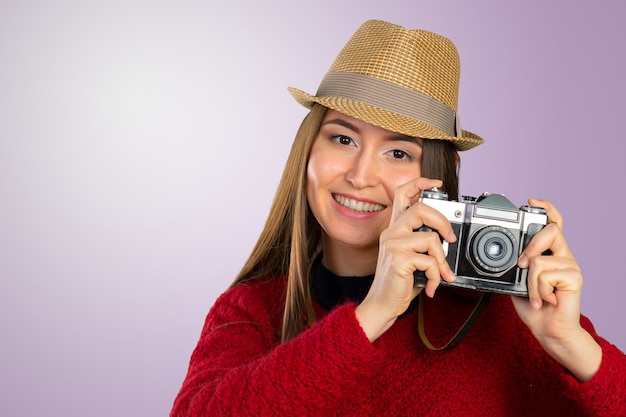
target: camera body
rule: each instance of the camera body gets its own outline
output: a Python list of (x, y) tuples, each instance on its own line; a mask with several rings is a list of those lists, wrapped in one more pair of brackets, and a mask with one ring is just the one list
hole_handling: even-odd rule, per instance
[[(547, 215), (544, 208), (525, 205), (518, 208), (503, 195), (486, 193), (479, 197), (464, 196), (461, 202), (448, 200), (448, 194), (437, 188), (422, 191), (419, 201), (436, 209), (448, 219), (457, 237), (454, 243), (442, 242), (446, 259), (456, 276), (456, 282), (450, 283), (440, 280), (443, 285), (473, 289), (480, 291), (510, 294), (528, 297), (527, 278), (528, 270), (517, 267), (518, 257), (534, 235), (547, 225)], [(414, 271), (415, 285), (422, 286), (427, 282), (423, 271)], [(422, 227), (416, 231), (432, 231), (427, 227)]]

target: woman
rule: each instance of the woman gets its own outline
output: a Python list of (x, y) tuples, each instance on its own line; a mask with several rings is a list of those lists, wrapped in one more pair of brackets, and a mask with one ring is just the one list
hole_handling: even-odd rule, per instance
[[(439, 285), (441, 281), (452, 282), (456, 279), (446, 260), (441, 242), (457, 240), (447, 219), (436, 210), (418, 201), (421, 191), (435, 186), (444, 189), (452, 199), (458, 199), (458, 153), (483, 143), (481, 137), (460, 128), (457, 113), (459, 66), (457, 50), (449, 40), (429, 32), (407, 29), (383, 21), (368, 21), (358, 29), (337, 57), (314, 96), (295, 89), (290, 90), (297, 101), (311, 109), (299, 129), (264, 230), (250, 256), (231, 288), (216, 301), (208, 316), (186, 378), (174, 404), (171, 416), (234, 415), (238, 416), (461, 415), (626, 415), (626, 359), (623, 353), (596, 334), (590, 322), (580, 315), (581, 272), (561, 232), (563, 218), (549, 202), (531, 199), (529, 203), (546, 209), (550, 223), (532, 239), (517, 263), (528, 270), (529, 298), (495, 295), (485, 304), (479, 293)], [(413, 272), (424, 271), (427, 281), (425, 289), (415, 286)], [(416, 232), (423, 225), (437, 232)], [(552, 256), (539, 256), (550, 249)]]

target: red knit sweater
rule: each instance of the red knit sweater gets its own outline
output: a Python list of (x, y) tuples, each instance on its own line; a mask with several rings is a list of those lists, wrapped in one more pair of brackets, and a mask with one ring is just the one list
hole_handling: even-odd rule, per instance
[[(582, 316), (582, 324), (603, 347), (602, 366), (592, 380), (582, 384), (545, 353), (518, 317), (508, 296), (493, 296), (474, 326), (455, 349), (448, 351), (430, 351), (422, 344), (417, 331), (417, 309), (402, 317), (373, 344), (367, 339), (354, 314), (355, 304), (349, 303), (339, 306), (329, 313), (315, 305), (318, 322), (291, 341), (280, 345), (279, 337), (286, 280), (277, 278), (246, 283), (229, 290), (218, 299), (208, 315), (199, 341), (192, 355), (187, 376), (175, 401), (171, 416), (395, 416), (626, 416), (626, 356), (613, 345), (597, 336), (589, 320)], [(425, 301), (425, 332), (435, 345), (442, 345), (457, 331), (474, 306), (440, 288), (434, 299)]]

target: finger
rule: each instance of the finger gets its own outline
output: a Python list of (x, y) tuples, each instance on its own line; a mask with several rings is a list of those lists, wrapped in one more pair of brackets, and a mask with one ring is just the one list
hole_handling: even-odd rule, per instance
[(556, 306), (557, 299), (555, 293), (555, 288), (557, 276), (560, 275), (558, 271), (544, 271), (537, 276), (536, 283), (536, 290), (534, 296), (531, 298), (534, 300), (539, 300), (544, 301)]
[(567, 291), (571, 293), (580, 293), (582, 286), (582, 275), (578, 266), (574, 260), (551, 256), (534, 258), (529, 269), (527, 280), (529, 300), (534, 308), (540, 308), (544, 301), (553, 305), (557, 305), (557, 291)]
[(392, 221), (389, 228), (384, 233), (389, 237), (400, 237), (406, 235), (406, 233), (420, 232), (425, 231), (421, 228), (425, 225), (428, 229), (425, 232), (437, 231), (442, 238), (451, 243), (456, 241), (456, 236), (448, 219), (436, 209), (422, 202), (418, 202), (407, 209), (397, 221)]
[[(414, 242), (411, 247), (414, 252), (422, 254), (425, 254), (434, 259), (434, 265), (437, 270), (432, 270), (430, 278), (438, 280), (441, 276), (446, 282), (452, 282), (455, 280), (455, 276), (447, 261), (445, 253), (438, 234), (434, 232), (420, 232), (414, 234), (413, 240)], [(415, 269), (422, 270), (420, 268)]]
[(416, 270), (423, 271), (427, 279), (425, 286), (426, 295), (431, 298), (434, 296), (435, 292), (441, 281), (440, 266), (436, 259), (425, 254), (416, 254), (413, 260), (412, 267)]
[(419, 198), (422, 190), (428, 189), (434, 187), (440, 187), (443, 185), (442, 181), (428, 178), (417, 178), (398, 187), (395, 192), (391, 220), (392, 225), (406, 210), (409, 207)]
[(549, 251), (555, 256), (567, 258), (573, 258), (573, 254), (572, 254), (565, 238), (559, 225), (555, 223), (550, 223), (534, 236), (523, 251), (518, 260), (518, 266), (522, 268), (526, 268), (530, 265), (530, 260), (538, 256), (540, 256), (547, 251)]
[[(454, 280), (455, 276), (446, 259), (446, 255), (439, 235), (435, 232), (411, 232), (407, 234), (396, 234), (394, 237), (392, 229), (387, 229), (381, 233), (381, 253), (395, 254), (392, 263), (397, 267), (404, 270), (399, 274), (407, 276), (412, 275), (415, 270), (425, 271), (429, 269), (428, 278), (433, 279), (440, 279), (440, 277), (449, 282)], [(415, 259), (420, 259), (423, 255), (429, 259), (422, 259), (420, 264), (415, 263)], [(403, 265), (407, 265), (405, 270)]]
[[(529, 268), (527, 279), (528, 295), (530, 303), (532, 307), (538, 309), (542, 306), (544, 298), (542, 295), (546, 296), (554, 291), (553, 287), (546, 288), (545, 280), (542, 285), (541, 282), (540, 277), (546, 265), (541, 265), (541, 263), (534, 260), (532, 267)], [(553, 300), (548, 296), (550, 298), (549, 302)]]
[(408, 226), (413, 230), (417, 230), (424, 226), (428, 227), (431, 230), (438, 232), (441, 237), (450, 243), (456, 241), (456, 236), (452, 228), (450, 221), (440, 212), (427, 204), (420, 202), (409, 209), (410, 214), (409, 215)]
[(529, 204), (533, 206), (544, 208), (548, 217), (548, 223), (553, 223), (557, 225), (562, 229), (563, 227), (563, 217), (561, 214), (551, 202), (547, 200), (537, 199), (532, 198), (528, 200)]
[(448, 282), (453, 282), (456, 278), (445, 258), (442, 247), (439, 241), (438, 235), (434, 233), (428, 233), (436, 238), (436, 244), (429, 246), (428, 252), (424, 253), (417, 253), (414, 258), (413, 265), (414, 270), (418, 270), (423, 272), (426, 278), (425, 289), (427, 296), (432, 298), (442, 279)]

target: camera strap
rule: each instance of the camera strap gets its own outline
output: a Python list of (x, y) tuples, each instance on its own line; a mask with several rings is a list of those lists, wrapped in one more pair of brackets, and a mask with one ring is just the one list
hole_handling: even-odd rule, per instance
[(490, 298), (491, 294), (487, 293), (482, 293), (475, 307), (463, 325), (451, 339), (445, 344), (439, 347), (434, 346), (428, 339), (425, 333), (424, 326), (424, 306), (425, 302), (424, 295), (424, 291), (422, 291), (419, 296), (418, 325), (418, 332), (421, 339), (425, 346), (431, 350), (435, 351), (450, 350), (454, 348), (463, 338), (467, 334), (486, 306)]

